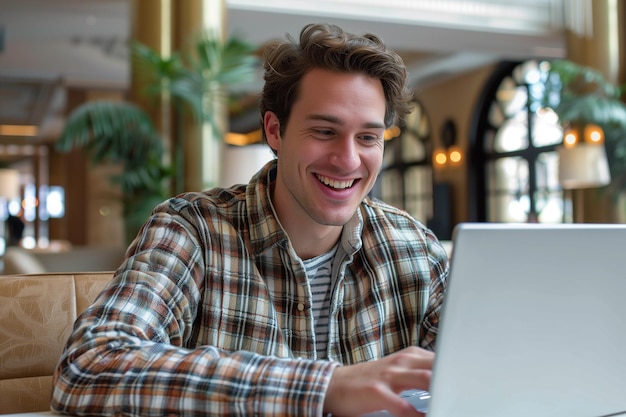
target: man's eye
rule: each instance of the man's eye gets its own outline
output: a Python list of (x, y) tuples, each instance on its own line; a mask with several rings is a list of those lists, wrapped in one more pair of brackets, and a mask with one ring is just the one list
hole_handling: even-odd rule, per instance
[(368, 141), (368, 142), (372, 141), (376, 141), (380, 140), (380, 137), (376, 135), (361, 135), (361, 137), (364, 141)]
[(321, 136), (332, 136), (334, 133), (335, 132), (331, 130), (321, 129), (317, 129), (316, 128), (315, 133)]

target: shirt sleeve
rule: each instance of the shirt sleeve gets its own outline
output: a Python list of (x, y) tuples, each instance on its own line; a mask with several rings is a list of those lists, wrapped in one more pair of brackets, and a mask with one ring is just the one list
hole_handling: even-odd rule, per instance
[(426, 235), (431, 277), (428, 302), (420, 328), (420, 346), (431, 351), (435, 350), (441, 312), (443, 306), (444, 294), (447, 287), (447, 281), (449, 273), (449, 261), (447, 253), (442, 245), (431, 231), (427, 230)]
[(89, 309), (78, 318), (54, 374), (51, 407), (54, 411), (78, 415), (127, 415), (131, 416), (200, 415), (228, 416), (273, 415), (321, 416), (325, 392), (337, 363), (266, 356), (246, 351), (227, 352), (212, 346), (187, 347), (186, 343), (193, 335), (205, 269), (204, 239), (210, 239), (210, 231), (201, 226), (201, 216), (182, 215), (165, 204), (156, 209), (128, 251), (128, 257), (116, 273), (113, 279)]

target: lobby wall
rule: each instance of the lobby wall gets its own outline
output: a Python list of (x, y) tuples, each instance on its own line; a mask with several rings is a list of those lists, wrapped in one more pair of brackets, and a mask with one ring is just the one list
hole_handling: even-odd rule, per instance
[(431, 123), (431, 139), (435, 148), (443, 146), (441, 132), (443, 123), (449, 118), (456, 124), (457, 140), (457, 145), (462, 149), (464, 158), (459, 165), (434, 169), (434, 182), (450, 184), (452, 191), (451, 201), (453, 208), (453, 224), (468, 220), (468, 202), (470, 198), (484, 198), (480, 196), (469, 196), (468, 191), (468, 151), (470, 132), (475, 105), (488, 78), (493, 70), (493, 66), (486, 66), (467, 73), (449, 78), (442, 82), (435, 84), (423, 86), (416, 86), (416, 98), (422, 103)]

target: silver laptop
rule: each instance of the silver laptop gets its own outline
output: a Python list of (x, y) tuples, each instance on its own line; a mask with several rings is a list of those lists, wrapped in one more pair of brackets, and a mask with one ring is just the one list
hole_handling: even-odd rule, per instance
[[(427, 411), (427, 417), (599, 417), (626, 414), (626, 225), (608, 224), (562, 224), (558, 225), (479, 223), (458, 224), (455, 230), (450, 279), (441, 320), (430, 393), (406, 392), (416, 407)], [(390, 416), (385, 411), (369, 416)]]

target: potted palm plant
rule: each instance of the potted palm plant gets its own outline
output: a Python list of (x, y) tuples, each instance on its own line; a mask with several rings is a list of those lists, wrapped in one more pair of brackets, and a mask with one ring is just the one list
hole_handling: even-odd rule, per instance
[[(113, 163), (121, 165), (121, 172), (110, 178), (121, 186), (127, 240), (132, 239), (156, 203), (163, 200), (167, 196), (180, 191), (182, 182), (182, 141), (175, 141), (174, 155), (164, 158), (164, 148), (162, 139), (147, 112), (136, 104), (128, 102), (92, 101), (79, 106), (69, 115), (63, 131), (55, 147), (62, 152), (68, 152), (76, 148), (86, 149), (93, 163)], [(175, 53), (166, 59), (146, 45), (136, 42), (131, 45), (131, 55), (148, 96), (168, 92), (178, 112), (188, 111), (197, 121), (208, 121), (215, 131), (217, 137), (224, 137), (208, 103), (226, 99), (228, 88), (253, 79), (259, 60), (254, 53), (255, 48), (242, 40), (234, 37), (224, 41), (208, 33), (203, 33), (195, 41), (192, 49), (185, 54)], [(169, 189), (168, 179), (173, 177), (179, 188), (174, 190)], [(171, 160), (171, 164), (165, 164), (163, 160)], [(183, 129), (181, 123), (177, 130)]]
[(619, 86), (610, 82), (598, 71), (590, 67), (578, 64), (566, 59), (550, 61), (550, 68), (544, 84), (543, 104), (553, 109), (562, 124), (579, 123), (599, 125), (605, 132), (605, 144), (611, 172), (612, 181), (607, 190), (616, 196), (626, 190), (626, 105), (621, 99), (626, 90), (626, 85)]

